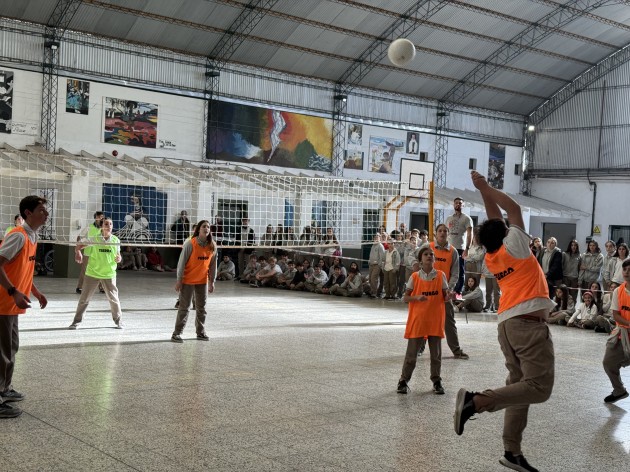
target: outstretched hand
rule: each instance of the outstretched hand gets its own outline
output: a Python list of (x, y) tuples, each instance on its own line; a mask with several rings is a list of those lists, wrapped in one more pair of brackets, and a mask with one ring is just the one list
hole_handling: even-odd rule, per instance
[(483, 175), (478, 172), (473, 170), (471, 173), (472, 182), (475, 187), (476, 188), (480, 190), (483, 188), (487, 187), (489, 185), (486, 179)]

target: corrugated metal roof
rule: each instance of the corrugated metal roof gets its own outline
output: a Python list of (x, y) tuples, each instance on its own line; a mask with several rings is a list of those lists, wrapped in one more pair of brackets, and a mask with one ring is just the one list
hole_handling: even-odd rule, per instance
[[(413, 0), (278, 0), (269, 11), (254, 10), (263, 17), (228, 60), (250, 65), (335, 81), (411, 7), (419, 3)], [(405, 68), (393, 68), (386, 58), (359, 78), (359, 85), (439, 100), (472, 70), (508, 41), (559, 7), (558, 0), (506, 0), (491, 2), (484, 0), (449, 0), (422, 23), (414, 15), (407, 21), (408, 37), (418, 48), (417, 58)], [(480, 88), (461, 101), (462, 105), (477, 106), (511, 113), (526, 114), (587, 68), (628, 43), (630, 36), (630, 9), (624, 4), (603, 7), (587, 12), (533, 46), (529, 47), (482, 83)], [(220, 39), (244, 10), (248, 0), (83, 0), (68, 27), (73, 30), (204, 56), (209, 55)], [(41, 24), (48, 23), (56, 3), (49, 0), (0, 0), (0, 15)], [(393, 38), (384, 38), (385, 44)]]

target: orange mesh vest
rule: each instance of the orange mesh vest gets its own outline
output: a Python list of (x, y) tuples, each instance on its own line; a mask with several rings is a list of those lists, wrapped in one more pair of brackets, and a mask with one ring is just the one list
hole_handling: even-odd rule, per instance
[(500, 249), (493, 253), (487, 253), (485, 257), (486, 264), (491, 273), (495, 276), (501, 290), (501, 298), (499, 308), (499, 314), (523, 302), (536, 298), (549, 298), (549, 292), (545, 277), (541, 267), (533, 254), (524, 259), (518, 259), (508, 254), (504, 244)]
[(436, 247), (435, 242), (431, 242), (430, 245), (433, 251), (435, 256), (435, 260), (434, 265), (435, 269), (444, 272), (447, 282), (449, 282), (451, 276), (450, 272), (453, 259), (453, 252), (456, 251), (451, 244), (448, 250), (442, 249)]
[(621, 317), (630, 322), (630, 297), (626, 291), (626, 283), (624, 282), (618, 289), (618, 294), (619, 312)]
[(214, 252), (209, 243), (204, 247), (200, 246), (196, 237), (191, 238), (192, 252), (186, 264), (182, 281), (184, 284), (193, 285), (206, 284), (208, 280), (208, 274), (209, 268)]
[(406, 339), (433, 336), (444, 338), (445, 310), (445, 305), (443, 291), (443, 272), (437, 269), (437, 275), (432, 281), (425, 281), (415, 272), (412, 274), (413, 286), (412, 296), (417, 296), (422, 294), (428, 297), (426, 301), (409, 303), (408, 316), (404, 338)]
[[(23, 227), (16, 227), (10, 233), (20, 232), (24, 235), (25, 241), (23, 248), (16, 256), (13, 260), (4, 265), (4, 269), (9, 280), (16, 289), (30, 297), (33, 279), (33, 275), (35, 266), (35, 258), (37, 243), (32, 243)], [(12, 296), (9, 296), (6, 290), (0, 288), (0, 315), (12, 315), (23, 314), (26, 310), (17, 307)]]

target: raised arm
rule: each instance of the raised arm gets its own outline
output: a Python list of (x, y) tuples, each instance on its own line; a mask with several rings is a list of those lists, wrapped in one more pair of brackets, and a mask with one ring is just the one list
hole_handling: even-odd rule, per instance
[(485, 177), (476, 171), (472, 171), (471, 176), (473, 184), (481, 193), (486, 209), (486, 213), (489, 219), (503, 219), (501, 209), (505, 210), (507, 214), (507, 218), (511, 224), (524, 229), (524, 223), (520, 205), (505, 193), (490, 186)]

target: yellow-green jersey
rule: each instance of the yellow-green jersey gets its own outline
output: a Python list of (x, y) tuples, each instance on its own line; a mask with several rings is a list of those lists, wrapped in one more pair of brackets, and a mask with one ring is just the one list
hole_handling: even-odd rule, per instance
[(111, 235), (107, 241), (100, 235), (93, 239), (106, 244), (94, 244), (91, 248), (88, 264), (86, 270), (86, 275), (98, 279), (111, 279), (115, 278), (117, 265), (116, 258), (120, 251), (120, 241), (115, 235)]

